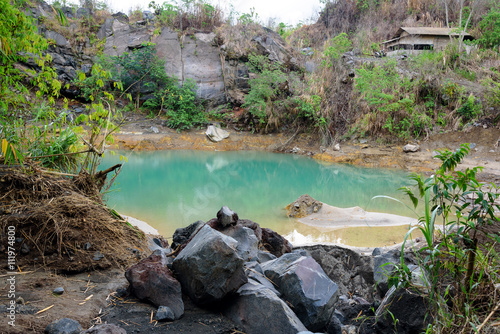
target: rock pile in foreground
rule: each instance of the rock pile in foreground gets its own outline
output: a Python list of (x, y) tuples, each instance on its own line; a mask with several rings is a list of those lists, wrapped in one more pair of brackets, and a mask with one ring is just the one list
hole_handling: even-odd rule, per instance
[(182, 293), (186, 294), (198, 305), (206, 308), (217, 307), (240, 328), (246, 333), (297, 333), (309, 330), (324, 330), (330, 322), (338, 299), (338, 285), (329, 278), (318, 263), (306, 251), (300, 250), (292, 251), (292, 246), (287, 240), (272, 230), (260, 228), (258, 224), (248, 220), (240, 220), (237, 214), (224, 206), (217, 214), (217, 218), (211, 220), (206, 223), (197, 222), (183, 229), (178, 229), (174, 235), (173, 242), (178, 252), (173, 260), (168, 255), (176, 253), (170, 249), (158, 249), (151, 256), (126, 270), (126, 277), (130, 283), (130, 289), (139, 299), (146, 300), (161, 308), (164, 313), (166, 307), (173, 311), (175, 320), (181, 316), (183, 308)]

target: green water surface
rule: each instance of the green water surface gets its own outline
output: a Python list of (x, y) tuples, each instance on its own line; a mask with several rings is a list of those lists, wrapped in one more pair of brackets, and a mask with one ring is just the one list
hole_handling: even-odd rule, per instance
[[(371, 199), (377, 195), (386, 195), (404, 199), (397, 188), (409, 184), (407, 174), (396, 170), (362, 168), (343, 164), (325, 164), (304, 156), (245, 151), (229, 152), (175, 151), (120, 152), (128, 158), (107, 197), (108, 204), (119, 212), (147, 222), (166, 236), (171, 236), (175, 229), (199, 220), (207, 221), (215, 217), (218, 210), (225, 205), (238, 213), (239, 217), (252, 220), (264, 227), (268, 227), (287, 237), (293, 244), (312, 243), (341, 243), (356, 246), (379, 246), (401, 241), (408, 228), (377, 228), (369, 226), (339, 230), (320, 229), (304, 225), (286, 216), (285, 207), (303, 194), (308, 194), (314, 198), (328, 204), (339, 207), (359, 206), (365, 210), (413, 216), (411, 212), (402, 205), (385, 199)], [(119, 162), (120, 151), (115, 155), (107, 154), (101, 165), (103, 169)]]

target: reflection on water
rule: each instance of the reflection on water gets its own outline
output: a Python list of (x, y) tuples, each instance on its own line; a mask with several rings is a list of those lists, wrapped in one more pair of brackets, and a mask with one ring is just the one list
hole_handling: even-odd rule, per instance
[[(125, 153), (128, 158), (108, 197), (108, 203), (118, 211), (148, 222), (166, 236), (170, 236), (176, 228), (185, 226), (197, 220), (206, 221), (214, 217), (219, 208), (226, 205), (238, 213), (240, 217), (254, 220), (264, 227), (269, 227), (299, 243), (299, 235), (312, 242), (344, 242), (349, 239), (349, 243), (371, 241), (375, 234), (380, 235), (380, 245), (393, 242), (392, 236), (404, 234), (408, 230), (379, 230), (373, 227), (353, 228), (332, 232), (308, 227), (286, 217), (284, 207), (305, 193), (318, 200), (339, 207), (359, 206), (366, 210), (413, 216), (404, 206), (385, 199), (370, 200), (377, 195), (387, 195), (402, 199), (402, 194), (396, 190), (409, 182), (405, 173), (389, 170), (370, 169), (338, 164), (323, 164), (307, 157), (263, 152), (248, 152), (159, 151), (151, 152)], [(108, 155), (100, 166), (105, 169), (118, 161), (119, 157)], [(387, 238), (383, 235), (393, 235)]]

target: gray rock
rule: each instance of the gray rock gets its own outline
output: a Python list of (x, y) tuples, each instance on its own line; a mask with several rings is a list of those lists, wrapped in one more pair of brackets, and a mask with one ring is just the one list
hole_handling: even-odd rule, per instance
[(381, 316), (377, 317), (375, 328), (378, 333), (387, 333), (395, 331), (402, 334), (419, 333), (425, 331), (427, 324), (432, 322), (432, 316), (430, 315), (428, 307), (430, 304), (428, 299), (423, 296), (427, 295), (415, 290), (413, 291), (405, 289), (397, 289), (390, 297)]
[(256, 259), (259, 251), (259, 241), (255, 235), (253, 230), (249, 228), (239, 225), (235, 225), (225, 229), (220, 232), (235, 239), (238, 243), (236, 249), (237, 253), (244, 261), (248, 261), (252, 259)]
[(382, 254), (382, 249), (378, 247), (376, 248), (374, 248), (372, 252), (372, 256), (377, 256)]
[(403, 147), (403, 151), (406, 153), (410, 153), (419, 151), (420, 150), (420, 146), (415, 144), (408, 144)]
[(188, 226), (183, 228), (179, 228), (174, 232), (172, 242), (172, 248), (175, 249), (181, 245), (183, 245), (187, 243), (192, 236), (198, 232), (205, 223), (206, 222), (200, 221), (195, 221), (197, 222), (191, 224)]
[(152, 42), (156, 44), (157, 56), (165, 61), (165, 71), (169, 76), (174, 77), (181, 81), (185, 80), (184, 79), (182, 57), (181, 52), (181, 48), (178, 35), (176, 32), (172, 31), (168, 28), (163, 27), (161, 33), (161, 34), (157, 36), (152, 38)]
[(245, 272), (249, 280), (249, 281), (253, 281), (262, 285), (269, 289), (279, 297), (282, 295), (276, 288), (273, 282), (266, 277), (264, 273), (260, 264), (254, 261), (245, 263)]
[(47, 334), (80, 334), (83, 330), (82, 326), (75, 320), (68, 318), (61, 318), (63, 319), (56, 320), (51, 323), (45, 328), (44, 333)]
[(30, 248), (26, 243), (23, 243), (21, 246), (20, 252), (25, 255), (29, 253), (31, 249)]
[(170, 307), (164, 306), (160, 306), (157, 311), (155, 316), (156, 320), (161, 321), (173, 321), (176, 319), (174, 314)]
[(182, 45), (182, 57), (184, 80), (191, 79), (195, 81), (197, 85), (197, 90), (196, 94), (199, 98), (211, 100), (215, 103), (222, 103), (225, 101), (224, 86), (224, 79), (222, 75), (222, 65), (221, 63), (219, 49), (213, 46), (213, 42), (215, 37), (215, 33), (196, 33), (193, 38), (188, 37), (184, 38)]
[(273, 260), (277, 258), (276, 256), (268, 252), (262, 251), (258, 251), (257, 256), (257, 261), (260, 263), (265, 263), (265, 262)]
[(100, 28), (97, 34), (97, 37), (102, 40), (112, 35), (113, 31), (112, 28), (114, 19), (112, 17), (108, 17)]
[(53, 294), (60, 295), (64, 293), (65, 291), (63, 287), (59, 287), (55, 288), (52, 292)]
[(217, 213), (217, 218), (219, 223), (222, 227), (226, 227), (230, 225), (234, 225), (237, 223), (238, 219), (238, 215), (233, 211), (226, 206), (223, 206)]
[(48, 39), (54, 40), (57, 46), (64, 47), (70, 47), (70, 43), (68, 41), (65, 37), (58, 33), (53, 31), (48, 30), (46, 31), (45, 32), (45, 37)]
[(230, 319), (247, 334), (259, 334), (263, 333), (284, 334), (296, 333), (307, 330), (306, 328), (286, 303), (278, 297), (269, 289), (257, 283), (249, 282), (241, 287), (237, 292), (237, 297), (233, 299), (231, 303), (224, 313)]
[(184, 306), (182, 296), (181, 285), (173, 275), (169, 268), (166, 267), (167, 261), (161, 250), (157, 251), (137, 264), (131, 267), (125, 272), (125, 276), (129, 282), (131, 290), (139, 299), (149, 301), (157, 306), (165, 306), (171, 309), (176, 319), (180, 318), (184, 312)]
[(175, 271), (185, 293), (194, 301), (200, 305), (205, 305), (219, 301), (227, 295), (233, 293), (242, 285), (247, 282), (243, 267), (244, 261), (236, 252), (237, 244), (236, 240), (221, 233), (206, 225), (205, 224), (186, 246), (178, 255), (172, 264)]
[(104, 256), (101, 252), (97, 251), (94, 254), (93, 260), (96, 261), (98, 261), (104, 258)]
[(78, 8), (76, 12), (76, 17), (79, 19), (84, 17), (88, 17), (92, 16), (92, 10), (89, 8)]
[(97, 325), (89, 329), (82, 333), (89, 334), (127, 334), (126, 330), (121, 327), (118, 326), (113, 324), (100, 324), (102, 325)]
[(309, 330), (320, 330), (328, 324), (334, 311), (334, 305), (338, 298), (338, 286), (325, 273), (318, 263), (311, 257), (306, 257), (296, 253), (286, 254), (275, 260), (262, 264), (262, 268), (265, 274), (271, 281), (275, 283), (282, 296), (282, 299), (291, 304), (298, 317)]
[(301, 247), (307, 250), (311, 255), (320, 265), (328, 276), (338, 285), (340, 294), (346, 295), (354, 293), (363, 297), (369, 301), (373, 301), (374, 272), (373, 269), (374, 257), (370, 256), (364, 256), (352, 250), (336, 246), (320, 245)]
[(155, 18), (154, 12), (153, 14), (151, 11), (144, 10), (142, 14), (144, 22), (145, 21), (151, 21), (155, 20), (156, 16)]
[[(89, 250), (91, 248), (91, 244), (90, 242), (86, 242), (83, 246), (84, 251), (85, 250)], [(76, 109), (75, 112), (77, 112)]]

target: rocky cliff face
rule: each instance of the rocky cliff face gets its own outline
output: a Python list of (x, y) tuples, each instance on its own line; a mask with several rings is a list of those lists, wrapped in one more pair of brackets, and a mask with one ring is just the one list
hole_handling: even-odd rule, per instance
[[(255, 24), (244, 26), (222, 26), (218, 32), (185, 34), (179, 33), (166, 27), (155, 29), (154, 14), (144, 12), (145, 20), (130, 24), (128, 17), (121, 12), (106, 18), (96, 35), (104, 44), (103, 53), (110, 56), (119, 56), (126, 52), (142, 47), (143, 43), (151, 42), (155, 44), (158, 56), (165, 61), (165, 71), (169, 76), (176, 77), (179, 81), (194, 80), (197, 85), (197, 94), (199, 98), (209, 100), (215, 105), (230, 102), (240, 106), (244, 101), (244, 97), (250, 87), (248, 83), (249, 77), (248, 69), (245, 65), (249, 54), (266, 55), (272, 61), (280, 62), (290, 69), (299, 69), (298, 58), (294, 51), (285, 47), (283, 41), (279, 35), (272, 31)], [(67, 84), (76, 78), (79, 70), (89, 75), (92, 67), (92, 59), (96, 55), (87, 36), (77, 39), (79, 42), (72, 42), (61, 34), (46, 28), (42, 21), (40, 31), (53, 42), (48, 51), (52, 56), (54, 65), (61, 81)], [(53, 9), (43, 1), (31, 10), (36, 18), (43, 17), (53, 17)], [(69, 10), (63, 10), (67, 17), (80, 17), (93, 14), (90, 10), (78, 9), (75, 14)], [(78, 33), (75, 25), (69, 29), (72, 34)], [(77, 94), (73, 91), (63, 91), (64, 94)]]

